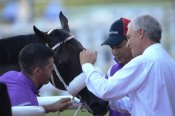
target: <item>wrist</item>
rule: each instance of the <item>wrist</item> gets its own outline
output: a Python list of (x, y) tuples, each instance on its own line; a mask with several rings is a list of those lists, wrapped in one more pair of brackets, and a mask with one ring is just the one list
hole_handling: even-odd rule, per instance
[(46, 113), (53, 112), (54, 112), (56, 111), (52, 109), (54, 109), (52, 105), (44, 105), (46, 106), (42, 106), (45, 110)]

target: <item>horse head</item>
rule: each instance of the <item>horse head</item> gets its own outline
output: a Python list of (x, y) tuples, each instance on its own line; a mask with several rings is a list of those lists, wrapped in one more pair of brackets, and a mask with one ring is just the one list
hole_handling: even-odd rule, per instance
[[(79, 58), (79, 54), (84, 48), (79, 41), (78, 42), (70, 32), (67, 18), (66, 18), (61, 11), (59, 16), (62, 28), (60, 29), (55, 29), (50, 31), (46, 33), (41, 31), (34, 26), (34, 30), (35, 34), (51, 48), (54, 52), (54, 60), (55, 66), (57, 70), (55, 71), (53, 71), (53, 75), (51, 79), (51, 83), (57, 88), (62, 90), (66, 90), (67, 88), (66, 86), (76, 77), (82, 74), (81, 64), (80, 63)], [(85, 87), (84, 87), (75, 96), (81, 99), (82, 103), (86, 105), (89, 112), (93, 113), (94, 115), (99, 114), (104, 114), (107, 112), (108, 102), (101, 99), (97, 97), (92, 93)], [(57, 77), (60, 76), (63, 80), (64, 82)]]

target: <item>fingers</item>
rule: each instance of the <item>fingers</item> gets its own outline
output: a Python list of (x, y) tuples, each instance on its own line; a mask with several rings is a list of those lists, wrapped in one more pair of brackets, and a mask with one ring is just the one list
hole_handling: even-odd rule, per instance
[(71, 102), (71, 98), (61, 98), (60, 101), (62, 103)]
[(97, 52), (93, 52), (89, 50), (82, 50), (84, 51), (80, 52), (80, 61), (81, 65), (87, 63), (95, 64), (94, 63), (96, 62)]
[(67, 109), (72, 105), (71, 98), (63, 98), (59, 100), (60, 107), (59, 110), (61, 112)]
[(59, 102), (63, 108), (64, 107), (69, 105), (73, 102), (71, 102), (71, 98), (63, 98), (59, 100)]
[(67, 109), (67, 107), (68, 109), (71, 104), (72, 106), (71, 98), (62, 98), (56, 102), (52, 104), (43, 106), (46, 112), (52, 112), (59, 111), (63, 111)]
[(87, 49), (82, 51), (81, 50), (80, 54), (97, 54), (96, 50), (95, 52), (94, 52)]

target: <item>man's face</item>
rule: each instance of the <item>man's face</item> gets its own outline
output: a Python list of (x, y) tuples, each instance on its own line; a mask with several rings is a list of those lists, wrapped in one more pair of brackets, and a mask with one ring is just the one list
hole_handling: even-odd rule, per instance
[(142, 42), (140, 38), (139, 31), (133, 31), (131, 27), (129, 27), (126, 35), (128, 40), (126, 45), (129, 49), (130, 47), (131, 52), (133, 57), (135, 57), (139, 55), (140, 55), (142, 46)]
[(43, 84), (47, 84), (49, 81), (50, 80), (53, 68), (54, 59), (52, 58), (51, 57), (48, 61), (48, 64), (44, 67), (42, 69), (41, 76), (40, 74), (42, 81)]
[(112, 52), (115, 57), (118, 61), (119, 64), (123, 66), (127, 63), (132, 59), (132, 55), (130, 49), (126, 47), (127, 40), (122, 41), (119, 45), (117, 45), (111, 46)]

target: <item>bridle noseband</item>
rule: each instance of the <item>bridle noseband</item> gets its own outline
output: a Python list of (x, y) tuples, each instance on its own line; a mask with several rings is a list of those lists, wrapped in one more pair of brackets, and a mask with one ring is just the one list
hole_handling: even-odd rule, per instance
[[(69, 37), (64, 40), (64, 42), (66, 42), (74, 38), (74, 35), (70, 35)], [(61, 45), (61, 42), (58, 43), (51, 48), (53, 50), (54, 50)]]

